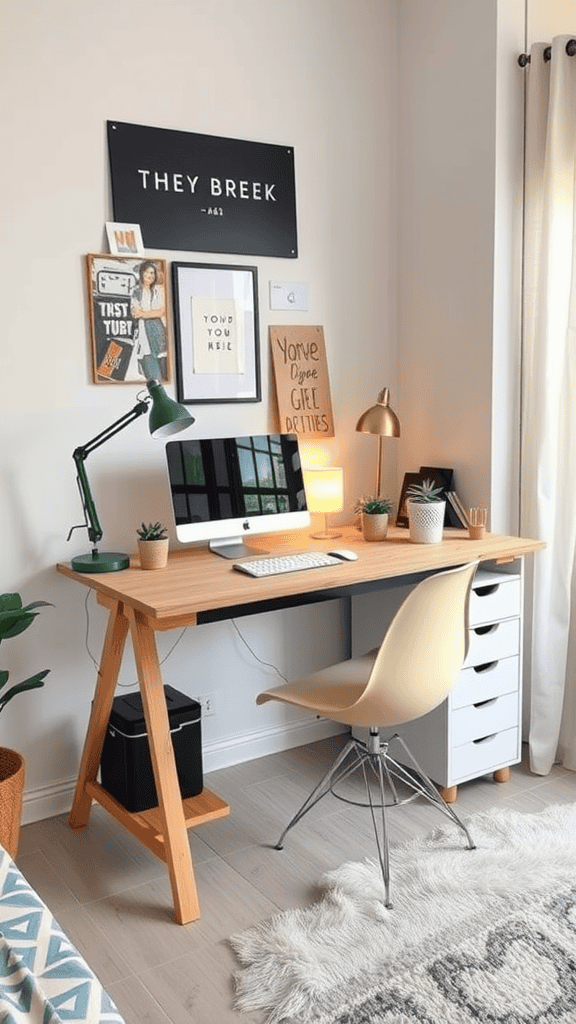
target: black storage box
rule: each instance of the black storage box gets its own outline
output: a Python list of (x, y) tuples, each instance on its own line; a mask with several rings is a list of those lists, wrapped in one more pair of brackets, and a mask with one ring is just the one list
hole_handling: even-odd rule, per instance
[[(101, 759), (101, 785), (129, 811), (134, 812), (148, 809), (158, 804), (140, 691), (136, 691), (114, 699)], [(201, 704), (167, 685), (164, 688), (180, 789), (183, 798), (199, 795), (203, 787), (201, 735)]]

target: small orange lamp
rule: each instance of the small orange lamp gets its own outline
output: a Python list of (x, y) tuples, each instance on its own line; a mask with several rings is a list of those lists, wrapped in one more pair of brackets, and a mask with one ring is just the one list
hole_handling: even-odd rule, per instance
[(328, 513), (340, 511), (343, 507), (343, 469), (339, 467), (323, 467), (312, 469), (304, 469), (303, 474), (308, 508), (311, 513), (324, 513), (325, 527), (324, 532), (312, 533), (311, 536), (316, 539), (327, 539), (342, 536), (340, 532), (328, 530), (327, 521)]

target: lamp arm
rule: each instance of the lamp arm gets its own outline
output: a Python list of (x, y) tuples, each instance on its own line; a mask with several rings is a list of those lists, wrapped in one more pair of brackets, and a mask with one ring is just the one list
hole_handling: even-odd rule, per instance
[(150, 399), (147, 396), (139, 401), (129, 412), (125, 414), (90, 440), (84, 445), (76, 449), (73, 456), (75, 460), (78, 452), (83, 461), (94, 450), (102, 444), (106, 442), (113, 436), (119, 432), (141, 415), (147, 411)]
[[(131, 410), (85, 444), (76, 448), (73, 453), (73, 459), (76, 467), (77, 479), (86, 520), (85, 524), (87, 528), (90, 541), (94, 546), (101, 540), (103, 533), (98, 517), (84, 464), (89, 454), (147, 411), (150, 400), (146, 397), (138, 402)], [(73, 530), (77, 527), (72, 527), (68, 536), (69, 540)]]
[[(90, 541), (94, 547), (101, 540), (103, 533), (98, 517), (85, 468), (81, 449), (77, 449), (73, 454), (77, 475), (77, 481), (80, 493), (85, 516), (85, 524), (87, 528)], [(72, 533), (76, 527), (72, 527), (68, 536), (68, 541)]]

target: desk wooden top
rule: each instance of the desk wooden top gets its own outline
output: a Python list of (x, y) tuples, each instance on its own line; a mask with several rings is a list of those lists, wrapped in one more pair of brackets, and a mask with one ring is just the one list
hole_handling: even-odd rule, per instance
[(184, 547), (171, 551), (167, 568), (158, 570), (141, 570), (138, 555), (131, 556), (129, 569), (112, 573), (85, 574), (76, 572), (66, 563), (57, 566), (59, 572), (97, 591), (100, 599), (121, 600), (127, 605), (144, 613), (157, 628), (170, 628), (168, 620), (185, 619), (192, 625), (200, 612), (343, 587), (458, 565), (475, 559), (505, 561), (531, 553), (545, 546), (542, 542), (515, 537), (487, 534), (483, 540), (472, 541), (465, 530), (446, 529), (441, 545), (412, 544), (407, 529), (391, 528), (385, 541), (367, 543), (354, 527), (343, 527), (341, 537), (320, 541), (311, 539), (308, 529), (287, 535), (272, 535), (252, 539), (255, 556), (267, 551), (273, 554), (304, 550), (353, 549), (358, 555), (358, 560), (340, 565), (290, 573), (258, 579), (237, 572), (230, 561), (214, 554), (205, 547)]

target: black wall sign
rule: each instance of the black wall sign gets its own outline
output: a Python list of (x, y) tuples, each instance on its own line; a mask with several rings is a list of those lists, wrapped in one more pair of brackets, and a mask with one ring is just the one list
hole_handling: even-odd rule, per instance
[(115, 222), (140, 224), (145, 248), (271, 256), (297, 258), (294, 150), (289, 147), (229, 139), (173, 130), (109, 121), (107, 125)]

